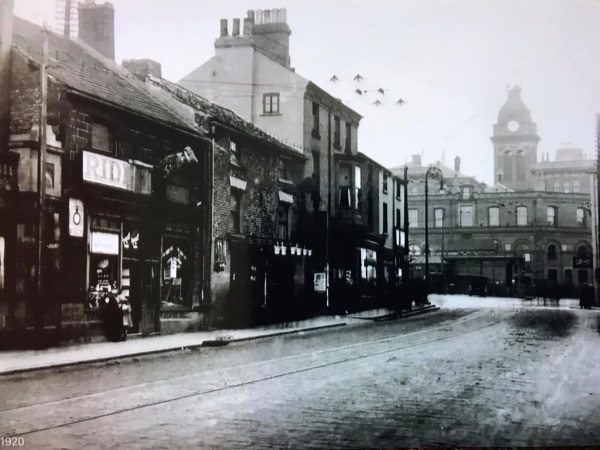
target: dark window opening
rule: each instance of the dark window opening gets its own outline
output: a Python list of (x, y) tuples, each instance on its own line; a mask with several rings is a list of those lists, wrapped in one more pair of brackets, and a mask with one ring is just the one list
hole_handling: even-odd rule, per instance
[(282, 240), (289, 240), (289, 205), (280, 202), (278, 209), (278, 238)]
[(556, 245), (552, 244), (548, 246), (547, 251), (547, 258), (550, 259), (556, 259), (557, 257), (557, 249)]
[(113, 138), (112, 133), (108, 126), (97, 122), (93, 122), (91, 132), (91, 147), (92, 149), (109, 153), (112, 153), (113, 147)]
[(340, 118), (336, 116), (334, 119), (334, 145), (338, 147), (340, 147), (340, 138), (341, 140), (340, 133), (340, 129), (341, 125), (340, 122)]
[(313, 136), (317, 138), (320, 138), (320, 113), (319, 115), (320, 108), (318, 103), (313, 102), (312, 108), (313, 122)]
[(554, 281), (554, 282), (558, 280), (558, 270), (556, 269), (548, 269), (547, 276), (549, 281)]
[(241, 209), (241, 203), (242, 193), (236, 190), (231, 189), (231, 202), (230, 206), (231, 218), (231, 231), (235, 233), (241, 233), (242, 228)]
[(278, 163), (279, 178), (284, 180), (288, 180), (289, 175), (288, 170), (289, 160), (286, 158), (280, 157)]
[(383, 234), (388, 234), (388, 207), (387, 203), (384, 202), (383, 205)]
[(351, 153), (352, 135), (352, 128), (350, 123), (346, 123), (346, 132), (345, 149), (347, 153)]

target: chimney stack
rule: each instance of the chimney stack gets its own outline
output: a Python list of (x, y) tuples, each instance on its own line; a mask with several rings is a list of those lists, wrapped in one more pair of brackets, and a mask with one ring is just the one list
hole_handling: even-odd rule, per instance
[(420, 167), (421, 167), (421, 155), (417, 154), (413, 154), (412, 157), (412, 163), (417, 166)]
[(460, 166), (461, 160), (459, 156), (457, 156), (455, 157), (455, 161), (454, 168), (455, 172), (459, 173), (460, 171)]
[(114, 17), (114, 8), (111, 3), (97, 4), (87, 1), (79, 4), (79, 38), (84, 42), (106, 57), (110, 59), (114, 60), (115, 56)]
[(226, 19), (221, 19), (220, 22), (220, 35), (221, 37), (225, 37), (228, 36), (228, 20)]
[(11, 73), (11, 68), (10, 59), (13, 36), (13, 18), (14, 0), (0, 0), (0, 148), (3, 148), (8, 139), (10, 116)]
[(122, 66), (131, 72), (134, 76), (142, 81), (145, 81), (149, 75), (150, 75), (156, 78), (162, 78), (161, 64), (153, 60), (149, 59), (128, 59), (123, 61)]
[[(289, 38), (291, 34), (291, 30), (286, 22), (287, 16), (286, 8), (276, 9), (264, 10), (257, 9), (254, 13), (255, 20), (252, 28), (253, 42), (257, 50), (274, 61), (289, 69), (291, 68), (289, 46)], [(252, 18), (252, 12), (248, 10), (248, 18)]]
[(253, 30), (253, 19), (247, 18), (245, 18), (243, 22), (243, 26), (244, 26), (243, 30), (243, 34), (249, 36), (253, 34), (252, 32)]
[(239, 36), (240, 26), (240, 19), (238, 18), (234, 18), (233, 21), (232, 36)]
[(255, 14), (254, 10), (248, 10), (247, 13), (247, 18), (253, 22), (254, 22), (255, 18)]

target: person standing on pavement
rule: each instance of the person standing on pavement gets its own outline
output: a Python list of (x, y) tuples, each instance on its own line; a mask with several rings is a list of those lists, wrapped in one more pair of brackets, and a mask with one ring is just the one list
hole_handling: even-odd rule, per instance
[(117, 299), (118, 291), (113, 289), (105, 298), (103, 312), (103, 321), (105, 337), (106, 337), (108, 341), (115, 342), (120, 340), (121, 331), (123, 327), (123, 315)]

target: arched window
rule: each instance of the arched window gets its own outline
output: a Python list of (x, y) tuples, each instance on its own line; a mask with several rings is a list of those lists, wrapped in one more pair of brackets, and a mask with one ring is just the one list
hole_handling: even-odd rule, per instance
[(558, 259), (557, 258), (557, 253), (558, 253), (556, 245), (552, 244), (550, 244), (547, 248), (547, 259), (552, 260)]
[(580, 257), (584, 257), (588, 254), (586, 245), (579, 245), (577, 249), (577, 255)]

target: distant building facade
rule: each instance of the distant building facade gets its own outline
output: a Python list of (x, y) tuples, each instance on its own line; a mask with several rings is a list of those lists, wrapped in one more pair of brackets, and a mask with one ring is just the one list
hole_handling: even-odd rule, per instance
[[(500, 110), (492, 135), (495, 185), (488, 186), (473, 177), (460, 172), (460, 158), (456, 157), (454, 170), (438, 162), (434, 165), (443, 173), (443, 189), (438, 181), (429, 179), (428, 224), (430, 272), (486, 276), (498, 293), (524, 293), (526, 285), (554, 283), (574, 288), (585, 282), (592, 282), (591, 190), (590, 173), (595, 167), (593, 160), (586, 158), (582, 150), (570, 148), (558, 149), (555, 161), (550, 161), (548, 153), (542, 156), (542, 161), (537, 161), (539, 136), (529, 110), (521, 99), (521, 88), (515, 87), (509, 91), (507, 100)], [(408, 166), (408, 189), (409, 251), (412, 255), (411, 275), (420, 279), (424, 275), (425, 213), (424, 179), (429, 166), (423, 166), (419, 155), (414, 155)], [(397, 167), (391, 171), (399, 174), (404, 167)]]

